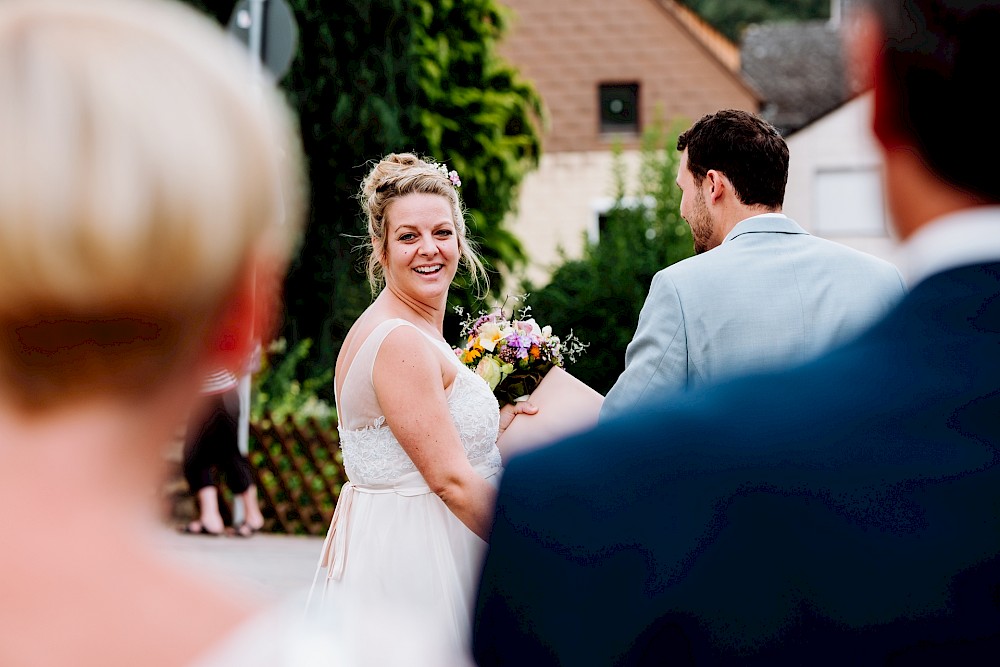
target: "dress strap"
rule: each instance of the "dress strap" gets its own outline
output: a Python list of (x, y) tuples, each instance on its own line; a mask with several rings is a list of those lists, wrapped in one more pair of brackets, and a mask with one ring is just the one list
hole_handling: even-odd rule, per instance
[(382, 321), (374, 327), (359, 347), (349, 366), (346, 370), (341, 390), (337, 393), (335, 379), (335, 400), (339, 416), (345, 418), (341, 425), (352, 430), (369, 426), (382, 416), (381, 408), (376, 399), (372, 382), (372, 376), (375, 359), (385, 339), (392, 331), (401, 326), (410, 326), (417, 329), (411, 322), (398, 318)]

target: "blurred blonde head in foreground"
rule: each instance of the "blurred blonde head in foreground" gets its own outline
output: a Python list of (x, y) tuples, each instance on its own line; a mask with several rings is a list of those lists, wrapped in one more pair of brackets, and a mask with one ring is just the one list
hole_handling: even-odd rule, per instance
[[(147, 0), (113, 1), (6, 0), (0, 4), (0, 364), (3, 393), (33, 412), (96, 392), (137, 398), (203, 357), (204, 347), (215, 348), (232, 365), (248, 344), (249, 299), (273, 296), (300, 229), (304, 197), (300, 149), (291, 115), (272, 85), (253, 79), (248, 54), (207, 20), (182, 6)], [(256, 328), (267, 327), (268, 308), (257, 308)]]
[(215, 22), (180, 3), (157, 0), (0, 0), (0, 459), (0, 502), (6, 539), (0, 553), (0, 665), (132, 666), (228, 665), (226, 639), (254, 656), (240, 665), (279, 665), (281, 624), (268, 618), (264, 634), (251, 623), (265, 606), (246, 591), (235, 591), (169, 561), (151, 535), (164, 465), (164, 448), (196, 404), (205, 372), (223, 367), (241, 372), (255, 338), (267, 338), (279, 296), (278, 287), (301, 231), (305, 192), (302, 157), (294, 117), (271, 82), (256, 78), (249, 54)]

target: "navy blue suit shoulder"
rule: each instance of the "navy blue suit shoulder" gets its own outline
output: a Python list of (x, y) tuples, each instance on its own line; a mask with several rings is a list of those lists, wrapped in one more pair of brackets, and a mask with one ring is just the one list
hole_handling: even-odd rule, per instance
[(907, 664), (931, 656), (953, 656), (1000, 641), (1000, 461), (1000, 263), (951, 270), (922, 282), (884, 319), (855, 340), (795, 369), (732, 380), (600, 425), (597, 429), (513, 460), (502, 479), (495, 525), (478, 601), (475, 648), (480, 665), (530, 664), (532, 657), (549, 664), (732, 664)]

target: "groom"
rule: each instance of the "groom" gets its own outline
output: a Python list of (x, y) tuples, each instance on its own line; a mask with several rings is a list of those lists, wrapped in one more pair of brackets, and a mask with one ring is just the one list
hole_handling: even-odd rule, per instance
[(836, 665), (993, 664), (1000, 653), (1000, 183), (993, 164), (1000, 151), (1000, 124), (968, 121), (969, 110), (989, 108), (1000, 4), (952, 0), (870, 0), (854, 31), (854, 62), (874, 86), (873, 128), (885, 159), (886, 195), (914, 282), (907, 296), (880, 322), (853, 341), (799, 367), (735, 379), (685, 394), (511, 461), (504, 474), (476, 611), (475, 655), (479, 665), (827, 664)]
[(670, 391), (694, 388), (735, 374), (798, 363), (825, 351), (859, 333), (881, 317), (904, 296), (904, 284), (898, 269), (884, 260), (811, 235), (782, 213), (789, 161), (788, 145), (773, 126), (751, 113), (738, 110), (723, 110), (704, 116), (678, 137), (677, 147), (681, 152), (677, 183), (682, 192), (680, 212), (691, 228), (697, 255), (660, 270), (654, 278), (634, 336), (626, 351), (626, 368), (604, 400), (600, 415), (602, 421)]

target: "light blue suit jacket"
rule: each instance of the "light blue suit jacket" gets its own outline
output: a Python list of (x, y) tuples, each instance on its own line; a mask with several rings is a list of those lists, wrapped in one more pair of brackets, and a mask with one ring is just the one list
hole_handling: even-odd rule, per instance
[(792, 364), (810, 358), (858, 334), (880, 318), (905, 295), (904, 281), (897, 268), (884, 260), (809, 234), (791, 219), (778, 214), (751, 218), (738, 223), (718, 247), (670, 266), (655, 274), (633, 338), (626, 351), (626, 369), (604, 399), (601, 420), (617, 415), (665, 392), (685, 389), (746, 372)]

